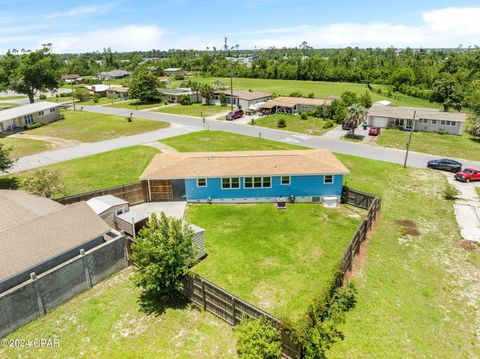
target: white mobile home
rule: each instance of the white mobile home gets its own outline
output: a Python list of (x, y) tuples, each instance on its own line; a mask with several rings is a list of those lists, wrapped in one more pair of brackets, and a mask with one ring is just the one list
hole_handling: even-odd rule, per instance
[(61, 115), (59, 110), (60, 104), (48, 102), (36, 102), (38, 103), (29, 104), (8, 109), (0, 111), (0, 132), (13, 131), (17, 129), (21, 129), (28, 125), (35, 123), (41, 123), (46, 124), (60, 119)]

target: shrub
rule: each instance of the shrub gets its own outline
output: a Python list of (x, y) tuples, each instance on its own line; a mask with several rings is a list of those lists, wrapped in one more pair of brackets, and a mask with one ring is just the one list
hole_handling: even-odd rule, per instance
[(173, 76), (174, 80), (183, 80), (185, 79), (184, 75), (180, 74), (176, 74)]
[(303, 94), (302, 93), (298, 91), (293, 91), (295, 92), (290, 93), (289, 97), (303, 97)]
[(224, 92), (220, 93), (219, 98), (221, 105), (223, 106), (227, 105), (228, 99)]
[(448, 200), (455, 200), (459, 192), (457, 188), (451, 184), (447, 184), (446, 188), (444, 190), (443, 194), (445, 199)]
[(43, 123), (35, 122), (34, 123), (27, 125), (24, 126), (25, 131), (26, 130), (29, 130), (37, 128), (44, 126), (44, 124)]
[(35, 171), (31, 174), (26, 177), (22, 182), (22, 187), (27, 191), (44, 197), (51, 198), (57, 194), (63, 194), (64, 191), (63, 186), (61, 183), (62, 177), (58, 172), (54, 171), (50, 171), (46, 169), (41, 169)]
[(168, 105), (169, 103), (166, 99), (163, 103), (164, 105)]
[(44, 94), (40, 94), (39, 98), (40, 100), (44, 100), (48, 97)]
[(308, 120), (308, 116), (307, 113), (302, 112), (301, 114), (300, 112), (300, 116), (302, 120)]
[(92, 100), (94, 103), (98, 103), (100, 98), (100, 95), (98, 94), (94, 94)]
[(1, 143), (0, 144), (0, 170), (1, 172), (5, 172), (9, 170), (14, 164), (16, 160), (12, 158), (11, 154), (13, 150), (13, 146), (7, 146)]
[(90, 98), (90, 92), (85, 88), (77, 88), (74, 92), (74, 97), (83, 102)]
[(187, 106), (192, 104), (192, 101), (189, 95), (185, 94), (183, 94), (179, 97), (179, 101), (181, 105), (183, 105)]
[(437, 132), (438, 134), (443, 135), (447, 134), (446, 130), (442, 128), (440, 128)]
[(325, 121), (324, 125), (323, 123), (323, 128), (326, 129), (333, 127), (334, 125), (332, 121)]
[(63, 92), (58, 95), (61, 97), (71, 97), (72, 95), (72, 93), (70, 92)]
[(313, 92), (308, 94), (308, 98), (314, 98), (314, 93)]
[(287, 127), (287, 124), (285, 119), (284, 118), (280, 118), (277, 123), (277, 127), (279, 128), (283, 128)]
[(242, 321), (235, 329), (235, 334), (237, 341), (237, 351), (239, 358), (251, 359), (255, 358), (270, 359), (276, 359), (281, 357), (281, 336), (278, 330), (272, 326), (270, 320), (265, 317), (260, 317), (259, 319), (245, 318)]

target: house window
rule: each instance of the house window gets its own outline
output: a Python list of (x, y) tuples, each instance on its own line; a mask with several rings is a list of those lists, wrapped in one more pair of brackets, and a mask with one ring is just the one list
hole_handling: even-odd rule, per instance
[(281, 185), (290, 185), (291, 179), (291, 177), (289, 176), (282, 176), (281, 179)]
[(432, 124), (436, 124), (437, 122), (437, 120), (432, 120)]
[(33, 123), (34, 122), (32, 114), (29, 114), (24, 116), (25, 124), (28, 125)]
[(270, 188), (271, 186), (271, 177), (245, 177), (244, 180), (245, 182), (244, 187), (247, 188)]
[(236, 178), (222, 178), (222, 189), (236, 189), (240, 188), (240, 182), (238, 177), (234, 177)]
[(441, 125), (445, 125), (445, 121), (441, 121)]
[(449, 126), (450, 126), (450, 121), (446, 121), (446, 125)]
[(456, 122), (455, 121), (451, 121), (451, 126), (456, 126)]
[(122, 209), (119, 209), (115, 211), (115, 215), (117, 215), (117, 216), (121, 214), (125, 213), (125, 208), (120, 208)]
[(325, 175), (324, 178), (324, 184), (332, 184), (334, 181), (334, 176), (332, 175)]
[(38, 113), (39, 116), (44, 116), (44, 111), (41, 111), (39, 112)]
[(50, 114), (51, 113), (55, 112), (55, 108), (51, 108), (50, 110)]
[(207, 179), (205, 178), (198, 178), (197, 181), (197, 187), (207, 187)]

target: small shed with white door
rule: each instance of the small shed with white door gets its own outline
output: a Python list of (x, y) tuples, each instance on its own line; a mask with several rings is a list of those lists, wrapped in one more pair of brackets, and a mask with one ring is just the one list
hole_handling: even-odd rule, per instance
[(102, 196), (94, 197), (85, 202), (96, 213), (108, 224), (113, 227), (115, 227), (116, 217), (121, 214), (129, 211), (129, 204), (127, 201), (112, 195), (106, 195)]

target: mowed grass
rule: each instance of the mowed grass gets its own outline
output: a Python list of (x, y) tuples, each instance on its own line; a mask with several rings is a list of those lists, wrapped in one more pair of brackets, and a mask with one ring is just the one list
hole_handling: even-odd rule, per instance
[(274, 315), (296, 321), (305, 313), (314, 296), (318, 294), (327, 282), (351, 238), (366, 212), (347, 206), (332, 209), (316, 204), (289, 204), (287, 211), (277, 211), (272, 203), (260, 204), (220, 205), (192, 204), (188, 206), (188, 221), (205, 228), (206, 251), (209, 256), (192, 269), (197, 273), (243, 299)]
[[(260, 79), (242, 78), (234, 78), (233, 83), (234, 89), (260, 91), (273, 94), (287, 96), (294, 92), (300, 92), (305, 96), (313, 92), (315, 97), (324, 98), (331, 95), (335, 96), (339, 96), (346, 91), (351, 91), (359, 95), (364, 94), (367, 89), (366, 85), (357, 83), (339, 82), (312, 81), (290, 80)], [(428, 101), (406, 96), (402, 96), (397, 99), (391, 99), (384, 95), (379, 95), (370, 91), (370, 95), (373, 101), (377, 101), (386, 99), (392, 102), (392, 105), (399, 106), (406, 106), (437, 107), (439, 106)], [(218, 80), (229, 86), (230, 82), (230, 78), (206, 78), (198, 77), (193, 80), (204, 83), (211, 83)]]
[(161, 142), (174, 148), (180, 152), (197, 152), (220, 151), (245, 151), (301, 149), (304, 147), (259, 138), (219, 131), (200, 131), (187, 134), (162, 140)]
[(169, 123), (158, 121), (154, 121), (134, 118), (132, 122), (128, 122), (126, 117), (102, 114), (80, 111), (63, 111), (65, 119), (54, 122), (42, 127), (27, 131), (25, 132), (34, 135), (40, 135), (56, 137), (84, 142), (95, 142), (107, 139), (147, 132), (168, 127)]
[[(467, 159), (476, 161), (480, 161), (480, 139), (473, 137), (465, 132), (461, 136), (424, 132), (413, 132), (410, 148), (413, 151), (427, 153), (442, 156)], [(405, 149), (408, 141), (409, 132), (392, 129), (383, 129), (376, 143), (380, 146), (401, 149)]]
[(50, 150), (54, 147), (48, 142), (38, 140), (17, 138), (9, 137), (4, 138), (0, 138), (0, 143), (8, 147), (12, 147), (12, 157), (16, 158)]
[(0, 111), (3, 110), (20, 106), (19, 104), (12, 103), (8, 103), (0, 102)]
[(164, 105), (163, 100), (162, 102), (146, 103), (141, 102), (137, 100), (130, 100), (126, 101), (122, 101), (114, 104), (107, 104), (103, 107), (122, 108), (132, 110), (139, 110), (152, 108), (159, 107)]
[[(298, 115), (275, 114), (272, 115), (261, 117), (255, 120), (255, 124), (259, 126), (272, 128), (277, 129), (285, 130), (319, 136), (327, 132), (334, 127), (326, 128), (323, 127), (327, 121), (312, 116), (308, 116), (308, 119), (304, 120)], [(286, 127), (280, 128), (278, 126), (278, 121), (281, 119), (285, 119)]]
[(178, 104), (155, 110), (155, 112), (159, 112), (172, 114), (192, 116), (201, 117), (206, 117), (210, 116), (217, 115), (230, 110), (229, 106), (205, 105), (197, 103), (190, 105), (182, 105)]
[[(151, 160), (158, 150), (147, 146), (134, 146), (63, 162), (43, 167), (49, 170), (56, 171), (62, 175), (62, 184), (65, 188), (64, 193), (57, 193), (56, 198), (60, 197), (77, 194), (100, 189), (134, 182), (138, 181), (140, 175)], [(14, 188), (21, 185), (21, 180), (35, 170), (31, 170), (12, 175), (4, 176), (0, 176), (0, 188)]]
[[(356, 279), (358, 288), (357, 305), (347, 316), (346, 323), (342, 327), (346, 339), (335, 345), (329, 353), (328, 358), (461, 358), (480, 357), (480, 345), (478, 335), (478, 309), (480, 305), (479, 285), (480, 271), (480, 252), (463, 250), (460, 245), (460, 237), (451, 202), (444, 199), (442, 193), (446, 185), (446, 180), (442, 174), (426, 169), (404, 169), (399, 165), (342, 155), (337, 155), (352, 172), (345, 178), (352, 188), (383, 196), (381, 219), (373, 234), (364, 267)], [(396, 220), (412, 220), (420, 232), (420, 236), (411, 236)]]
[(122, 271), (50, 312), (45, 316), (37, 319), (9, 335), (7, 339), (21, 338), (26, 339), (42, 338), (59, 340), (60, 344), (59, 348), (18, 348), (0, 349), (0, 357), (5, 358), (126, 358), (131, 357), (154, 358), (236, 358), (236, 352), (232, 329), (228, 324), (208, 313), (186, 303), (179, 303), (177, 307), (167, 307), (164, 312), (154, 312), (149, 314), (142, 310), (139, 301), (139, 290), (133, 286), (130, 276), (132, 269), (127, 269)]

